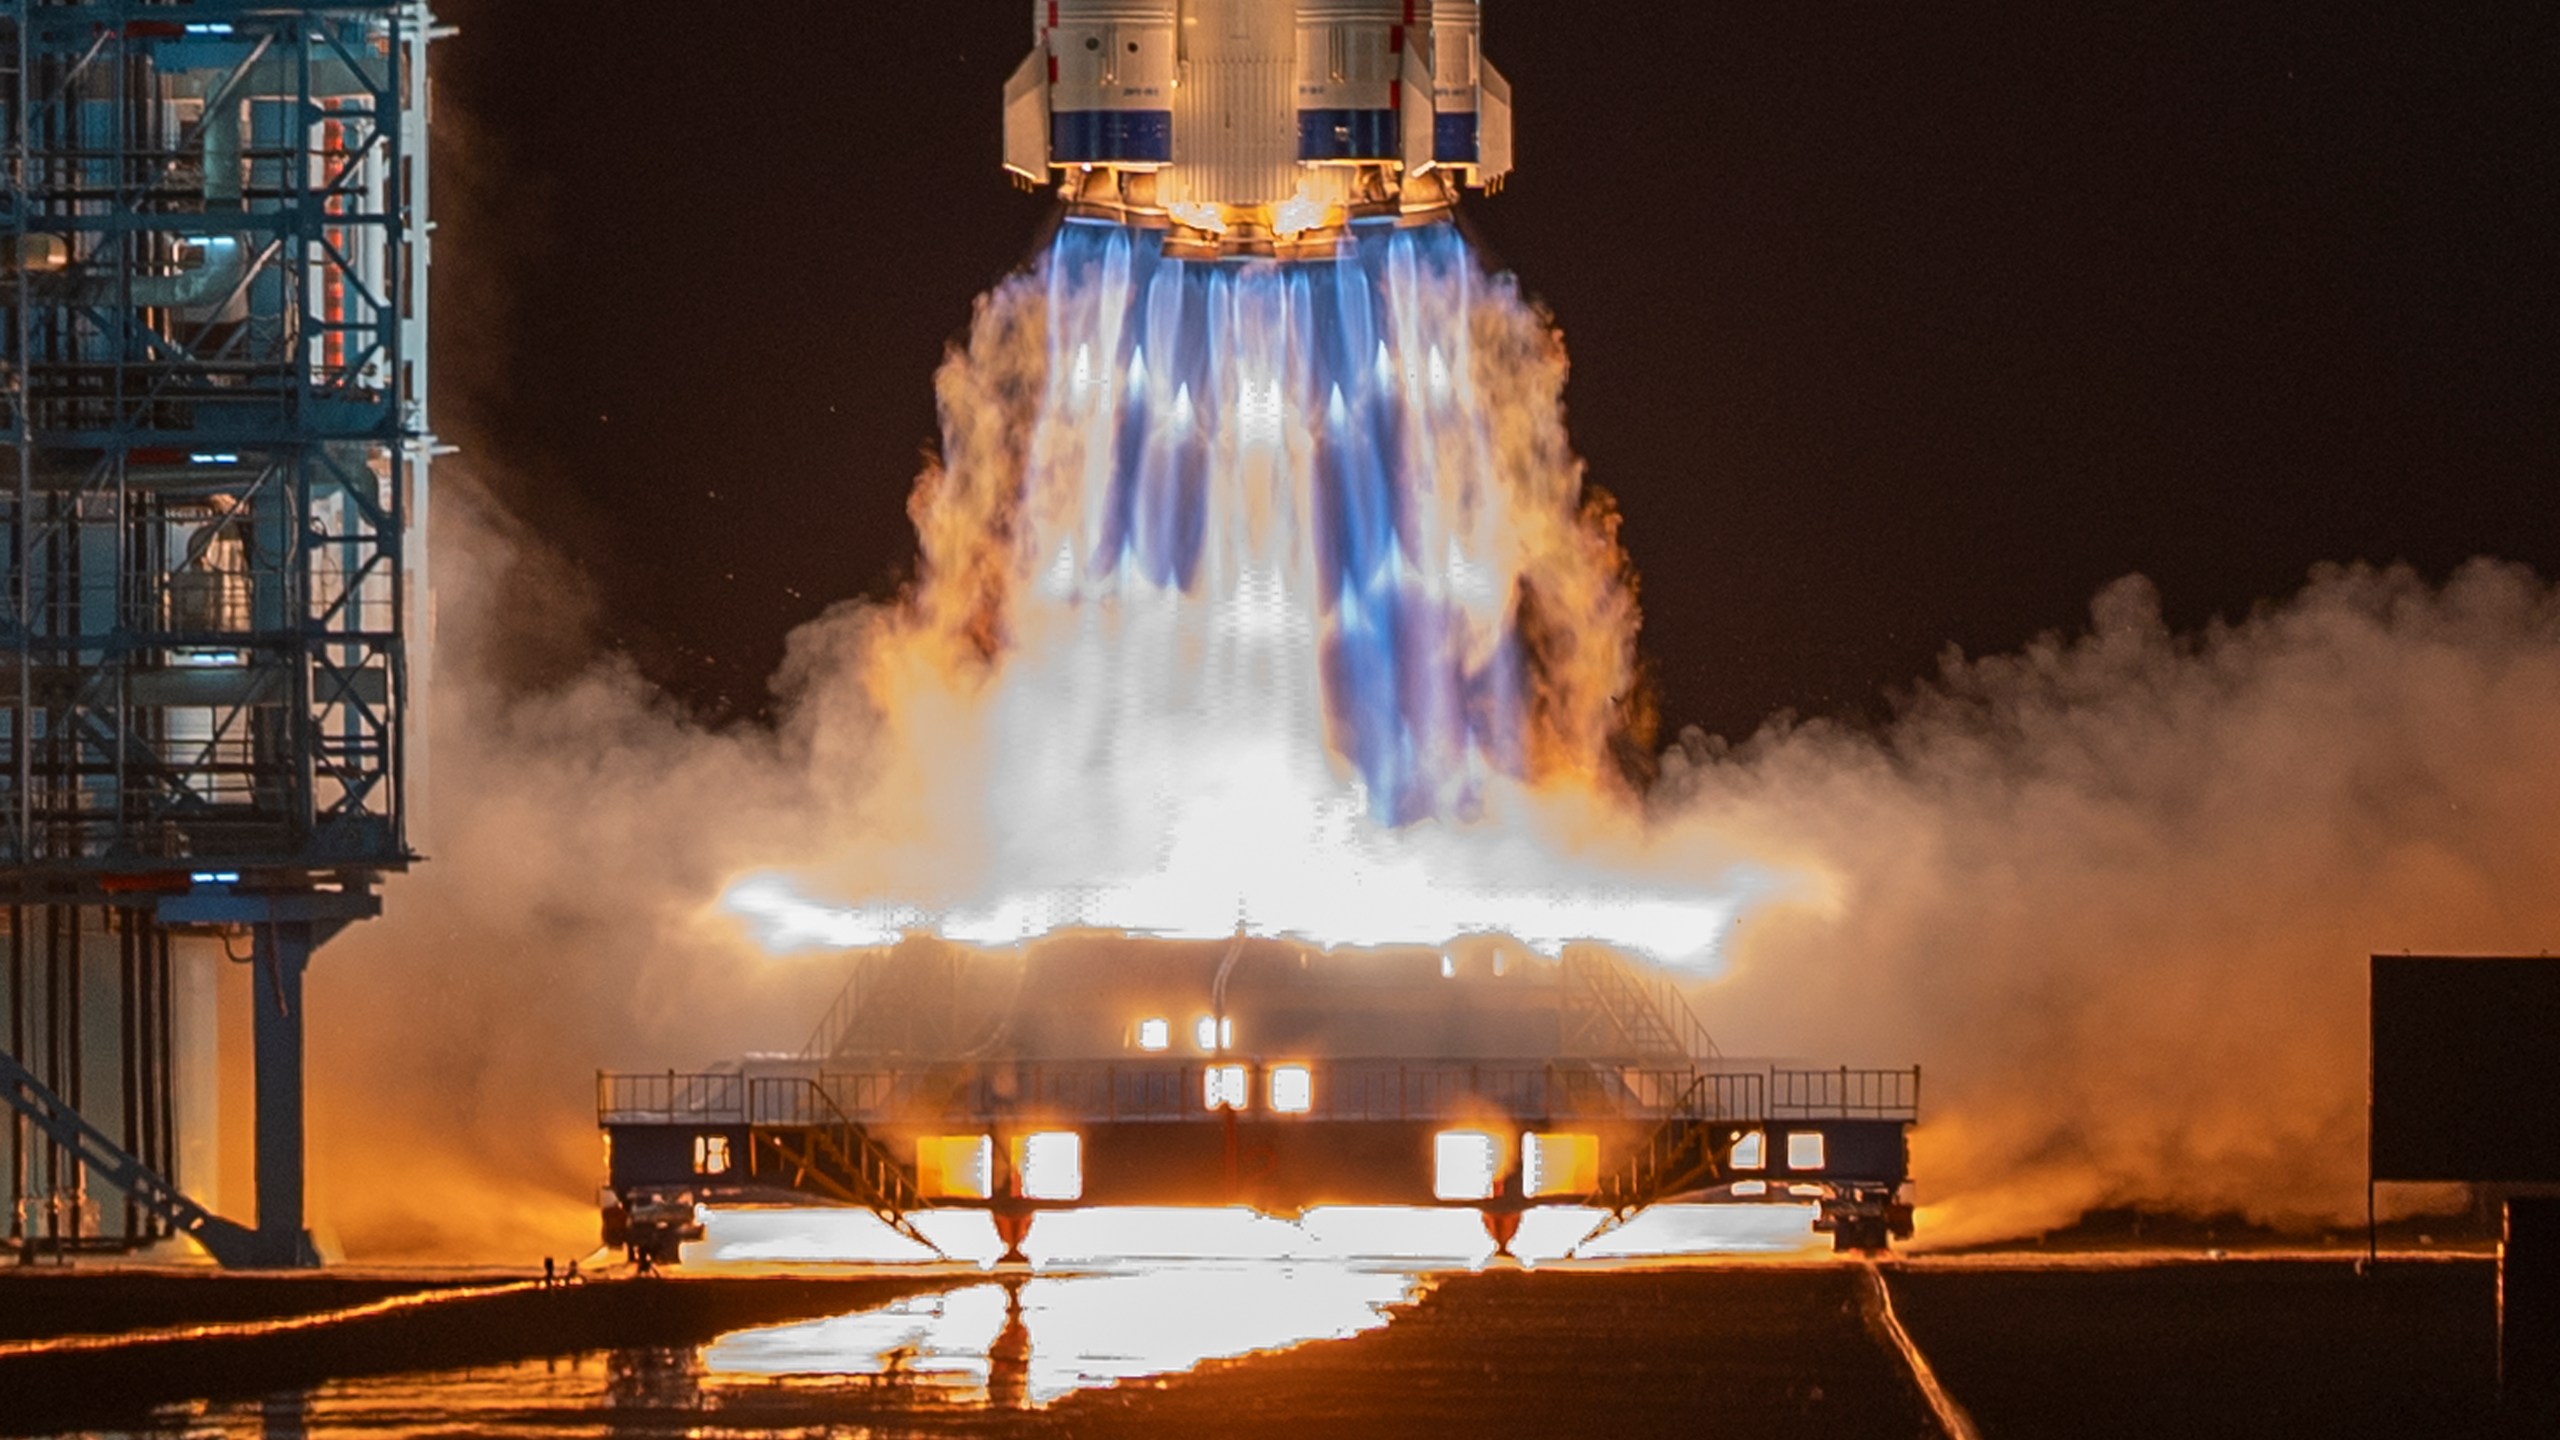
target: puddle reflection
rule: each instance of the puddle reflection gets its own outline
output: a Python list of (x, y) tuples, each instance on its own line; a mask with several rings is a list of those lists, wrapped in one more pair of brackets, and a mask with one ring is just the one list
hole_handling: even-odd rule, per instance
[[(1123, 1208), (1057, 1211), (1041, 1215), (1024, 1246), (1036, 1268), (1126, 1266), (1154, 1261), (1281, 1261), (1371, 1263), (1400, 1268), (1479, 1268), (1494, 1258), (1494, 1247), (1475, 1212), (1460, 1208), (1318, 1207), (1289, 1222), (1241, 1208)], [(1622, 1225), (1610, 1225), (1604, 1211), (1572, 1206), (1542, 1206), (1525, 1213), (1511, 1249), (1534, 1265), (1572, 1258), (1613, 1260), (1828, 1252), (1828, 1238), (1812, 1232), (1813, 1205), (1754, 1203), (1655, 1206)], [(684, 1248), (689, 1268), (912, 1263), (934, 1259), (933, 1253), (864, 1211), (797, 1207), (706, 1209), (705, 1238)], [(1004, 1248), (983, 1211), (919, 1211), (913, 1218), (949, 1260), (992, 1268)]]
[[(309, 1440), (388, 1435), (862, 1435), (879, 1440), (962, 1432), (983, 1436), (1049, 1432), (1044, 1408), (1080, 1390), (1151, 1380), (1203, 1365), (1376, 1331), (1429, 1290), (1432, 1274), (1482, 1267), (1492, 1247), (1470, 1211), (1314, 1210), (1290, 1224), (1240, 1211), (1076, 1211), (1045, 1215), (1032, 1236), (1033, 1274), (965, 1278), (956, 1288), (830, 1318), (737, 1331), (704, 1346), (621, 1350), (504, 1366), (336, 1382), (304, 1395), (173, 1408), (142, 1434), (154, 1440)], [(1526, 1262), (1814, 1252), (1810, 1207), (1665, 1206), (1595, 1236), (1599, 1212), (1550, 1207), (1526, 1215), (1514, 1246)], [(710, 1240), (689, 1258), (714, 1271), (838, 1259), (876, 1244), (862, 1222), (839, 1212), (775, 1210), (715, 1212)]]
[(903, 1300), (877, 1311), (732, 1334), (703, 1352), (710, 1380), (902, 1375), (959, 1403), (1011, 1408), (1043, 1406), (1078, 1390), (1186, 1371), (1201, 1364), (1354, 1335), (1386, 1325), (1393, 1309), (1419, 1298), (1426, 1282), (1412, 1272), (1310, 1264), (1195, 1264), (1133, 1272), (1013, 1279)]
[(152, 1440), (326, 1440), (347, 1436), (843, 1434), (848, 1426), (874, 1440), (931, 1435), (947, 1424), (981, 1435), (1006, 1412), (1028, 1415), (1077, 1391), (1179, 1373), (1208, 1362), (1276, 1351), (1382, 1328), (1397, 1309), (1420, 1299), (1430, 1282), (1416, 1269), (1301, 1262), (1229, 1261), (1156, 1265), (1145, 1269), (995, 1278), (826, 1319), (737, 1331), (706, 1346), (630, 1349), (498, 1367), (333, 1382), (306, 1395), (173, 1407), (142, 1433)]

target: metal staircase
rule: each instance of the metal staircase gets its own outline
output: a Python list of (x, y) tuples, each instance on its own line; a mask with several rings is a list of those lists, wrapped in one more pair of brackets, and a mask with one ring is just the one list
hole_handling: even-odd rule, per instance
[(811, 1035), (802, 1053), (804, 1059), (824, 1061), (843, 1053), (847, 1041), (853, 1037), (856, 1020), (872, 1008), (865, 1003), (865, 996), (877, 988), (879, 975), (888, 958), (886, 952), (870, 952), (858, 957), (846, 983)]
[(1735, 1120), (1761, 1110), (1755, 1094), (1763, 1077), (1751, 1074), (1700, 1073), (1692, 1077), (1668, 1115), (1622, 1167), (1606, 1175), (1582, 1203), (1621, 1220), (1672, 1195), (1716, 1183), (1724, 1176), (1726, 1156), (1718, 1141), (1733, 1130)]
[(1593, 946), (1568, 947), (1562, 959), (1561, 1000), (1564, 1054), (1684, 1068), (1716, 1055), (1714, 1042), (1666, 975), (1640, 976), (1614, 954)]
[(807, 1080), (759, 1080), (753, 1083), (750, 1170), (761, 1174), (769, 1163), (792, 1186), (868, 1209), (896, 1231), (941, 1255), (943, 1251), (914, 1226), (908, 1213), (926, 1205), (913, 1173), (846, 1114), (820, 1084)]
[(135, 1204), (169, 1225), (174, 1232), (193, 1239), (224, 1268), (249, 1268), (264, 1263), (290, 1263), (290, 1257), (271, 1256), (256, 1231), (216, 1216), (84, 1119), (10, 1054), (0, 1050), (0, 1101), (4, 1101), (97, 1177), (132, 1198)]
[(822, 1062), (846, 1056), (884, 1057), (940, 1055), (954, 1048), (960, 1021), (960, 961), (956, 956), (915, 954), (893, 949), (866, 953), (857, 960), (847, 982), (809, 1039), (803, 1057)]

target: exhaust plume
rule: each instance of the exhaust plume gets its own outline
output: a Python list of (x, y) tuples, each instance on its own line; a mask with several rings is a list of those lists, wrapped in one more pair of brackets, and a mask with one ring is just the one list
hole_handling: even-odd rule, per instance
[(1498, 932), (1549, 953), (1586, 938), (1704, 969), (1757, 873), (1692, 855), (1684, 874), (1658, 872), (1637, 842), (1612, 754), (1639, 720), (1633, 579), (1605, 499), (1587, 494), (1562, 426), (1563, 355), (1552, 328), (1506, 281), (1485, 274), (1453, 226), (1358, 226), (1326, 262), (1194, 263), (1164, 256), (1141, 231), (1069, 222), (1035, 268), (995, 291), (940, 379), (946, 448), (909, 507), (922, 543), (918, 582), (850, 668), (795, 667), (803, 703), (877, 714), (911, 844), (894, 874), (818, 853), (739, 883), (728, 902), (777, 950), (888, 944), (913, 928), (998, 947), (1077, 927), (1205, 939), (1244, 929), (1331, 945), (1414, 944)]

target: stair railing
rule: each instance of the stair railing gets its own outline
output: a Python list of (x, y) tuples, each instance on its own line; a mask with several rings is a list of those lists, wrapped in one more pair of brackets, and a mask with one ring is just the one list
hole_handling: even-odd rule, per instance
[[(1588, 947), (1576, 947), (1565, 954), (1563, 981), (1568, 1017), (1577, 998), (1596, 1011), (1634, 1051), (1636, 1058), (1651, 1060), (1677, 1058), (1687, 1063), (1715, 1058), (1717, 1050), (1713, 1040), (1668, 976), (1637, 977), (1614, 953)], [(1568, 1036), (1569, 1043), (1584, 1037)]]

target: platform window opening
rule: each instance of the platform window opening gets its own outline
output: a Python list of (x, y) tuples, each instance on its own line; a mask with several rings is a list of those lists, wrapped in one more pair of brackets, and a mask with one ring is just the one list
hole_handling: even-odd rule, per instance
[(1587, 1195), (1599, 1186), (1599, 1139), (1596, 1134), (1528, 1132), (1522, 1136), (1523, 1184), (1527, 1198)]
[(1204, 1072), (1204, 1103), (1208, 1110), (1243, 1110), (1249, 1108), (1249, 1085), (1246, 1068), (1241, 1065), (1220, 1065), (1207, 1068)]
[(1234, 1023), (1232, 1017), (1221, 1018), (1202, 1016), (1195, 1022), (1195, 1040), (1198, 1048), (1205, 1052), (1213, 1052), (1232, 1047), (1234, 1040)]
[(723, 1135), (698, 1135), (694, 1142), (694, 1170), (697, 1175), (714, 1176), (727, 1174), (732, 1166), (730, 1139)]
[(1797, 1132), (1787, 1136), (1787, 1164), (1790, 1171), (1802, 1173), (1820, 1172), (1827, 1167), (1827, 1154), (1825, 1136), (1820, 1132)]
[(1745, 1132), (1737, 1138), (1731, 1150), (1730, 1166), (1738, 1170), (1759, 1170), (1766, 1164), (1766, 1136), (1764, 1131), (1753, 1130)]
[(1272, 1068), (1269, 1079), (1270, 1105), (1273, 1112), (1285, 1114), (1306, 1114), (1312, 1110), (1312, 1077), (1309, 1067), (1302, 1065), (1283, 1065)]
[(917, 1183), (920, 1193), (927, 1199), (982, 1200), (992, 1198), (995, 1164), (993, 1141), (985, 1135), (923, 1136), (918, 1139)]
[(1492, 1198), (1499, 1178), (1501, 1143), (1495, 1135), (1478, 1131), (1445, 1131), (1435, 1136), (1434, 1197), (1444, 1201), (1466, 1201)]
[(1137, 1046), (1142, 1051), (1152, 1053), (1163, 1052), (1170, 1047), (1170, 1022), (1162, 1017), (1150, 1017), (1140, 1021), (1137, 1028)]
[(1016, 1138), (1013, 1147), (1013, 1160), (1023, 1198), (1042, 1201), (1069, 1202), (1081, 1199), (1083, 1188), (1081, 1137), (1073, 1132), (1042, 1132)]

